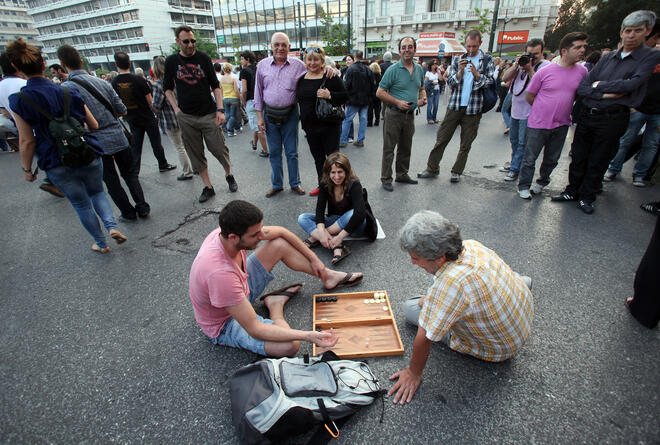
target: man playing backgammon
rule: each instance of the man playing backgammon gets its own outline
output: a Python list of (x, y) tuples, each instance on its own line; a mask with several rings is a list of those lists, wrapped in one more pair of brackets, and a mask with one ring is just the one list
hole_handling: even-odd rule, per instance
[[(292, 356), (297, 353), (301, 341), (310, 341), (318, 346), (330, 348), (337, 343), (338, 337), (332, 332), (301, 331), (290, 328), (283, 315), (284, 304), (302, 288), (302, 283), (293, 284), (260, 296), (270, 313), (270, 320), (255, 314), (252, 304), (274, 277), (270, 270), (281, 261), (290, 269), (306, 273), (321, 279), (326, 290), (334, 290), (357, 285), (362, 279), (362, 274), (339, 272), (327, 268), (311, 250), (295, 235), (283, 227), (262, 225), (263, 213), (255, 206), (247, 202), (237, 200), (227, 204), (219, 214), (219, 227), (206, 237), (191, 268), (189, 279), (189, 293), (197, 322), (213, 343), (249, 350), (258, 354), (274, 357)], [(246, 250), (256, 250), (248, 256)]]
[(400, 247), (409, 254), (412, 262), (434, 276), (434, 280), (426, 295), (407, 300), (404, 307), (407, 321), (419, 327), (413, 346), (412, 358), (409, 367), (393, 374), (389, 380), (399, 379), (389, 391), (389, 395), (395, 394), (393, 402), (403, 404), (410, 402), (421, 382), (422, 373), (427, 360), (432, 342), (443, 342), (455, 351), (491, 362), (500, 362), (511, 358), (530, 337), (533, 317), (533, 300), (531, 292), (531, 279), (515, 272), (494, 252), (474, 240), (463, 241), (458, 227), (436, 212), (422, 211), (411, 217), (400, 231)]

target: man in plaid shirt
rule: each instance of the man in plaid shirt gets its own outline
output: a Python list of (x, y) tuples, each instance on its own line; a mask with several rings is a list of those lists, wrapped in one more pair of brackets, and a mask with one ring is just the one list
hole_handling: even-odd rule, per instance
[(453, 60), (447, 83), (452, 90), (447, 110), (444, 118), (437, 133), (436, 143), (429, 155), (426, 169), (417, 175), (420, 178), (436, 178), (439, 173), (439, 165), (447, 145), (453, 136), (457, 126), (461, 125), (461, 138), (459, 152), (451, 171), (451, 182), (458, 183), (463, 172), (472, 143), (476, 137), (482, 113), (484, 89), (494, 82), (494, 68), (493, 59), (479, 50), (482, 40), (480, 32), (476, 30), (472, 30), (466, 35), (465, 46), (468, 52)]
[(422, 374), (433, 342), (442, 342), (457, 352), (469, 355), (485, 361), (500, 362), (511, 358), (530, 337), (534, 312), (530, 278), (521, 276), (510, 268), (496, 253), (474, 240), (463, 241), (458, 227), (436, 212), (422, 211), (411, 217), (400, 231), (400, 247), (410, 255), (412, 262), (434, 276), (433, 283), (425, 296), (406, 300), (404, 307), (407, 321), (418, 326), (409, 367), (393, 374), (389, 380), (399, 379), (390, 390), (389, 395), (396, 394), (392, 402), (402, 404), (410, 402), (421, 381)]

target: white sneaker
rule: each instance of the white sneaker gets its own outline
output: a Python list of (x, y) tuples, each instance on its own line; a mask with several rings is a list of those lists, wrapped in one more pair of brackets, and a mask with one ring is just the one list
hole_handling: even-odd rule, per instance
[(450, 182), (454, 183), (458, 183), (460, 180), (460, 175), (456, 173), (451, 173), (451, 175)]
[(510, 170), (504, 178), (504, 181), (509, 182), (515, 181), (518, 177), (518, 174), (512, 172)]
[(529, 189), (525, 189), (517, 191), (519, 195), (522, 199), (526, 199), (528, 200), (532, 199), (532, 197)]
[(532, 290), (532, 281), (531, 277), (521, 275), (521, 279), (522, 279), (529, 290)]
[(612, 182), (615, 178), (617, 174), (613, 172), (607, 171), (604, 176), (603, 179), (604, 182)]
[(534, 183), (529, 191), (533, 194), (537, 195), (541, 194), (544, 188), (544, 186), (537, 183)]
[(644, 182), (643, 178), (639, 177), (635, 177), (637, 178), (633, 178), (633, 180), (632, 185), (636, 187), (646, 187), (646, 183)]

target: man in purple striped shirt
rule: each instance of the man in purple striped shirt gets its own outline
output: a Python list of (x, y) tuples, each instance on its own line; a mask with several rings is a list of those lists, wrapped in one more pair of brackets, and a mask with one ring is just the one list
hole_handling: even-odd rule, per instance
[[(303, 62), (295, 58), (289, 58), (290, 43), (287, 34), (280, 32), (275, 32), (271, 40), (271, 47), (273, 56), (263, 59), (257, 66), (254, 95), (254, 106), (258, 116), (258, 126), (260, 130), (266, 132), (271, 168), (271, 178), (272, 188), (267, 192), (266, 197), (272, 197), (283, 190), (282, 146), (285, 152), (290, 187), (297, 194), (304, 196), (305, 192), (301, 185), (298, 164), (298, 128), (299, 114), (297, 104), (296, 89), (299, 79), (304, 76), (307, 70)], [(337, 73), (334, 69), (326, 67), (326, 77), (331, 78)]]

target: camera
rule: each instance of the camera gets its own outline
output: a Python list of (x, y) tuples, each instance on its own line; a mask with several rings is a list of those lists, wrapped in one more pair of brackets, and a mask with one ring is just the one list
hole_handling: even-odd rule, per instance
[(530, 53), (525, 53), (521, 55), (518, 61), (519, 66), (523, 66), (527, 65), (530, 61), (534, 59), (534, 55)]

